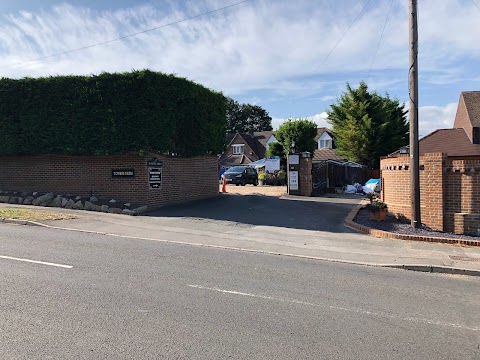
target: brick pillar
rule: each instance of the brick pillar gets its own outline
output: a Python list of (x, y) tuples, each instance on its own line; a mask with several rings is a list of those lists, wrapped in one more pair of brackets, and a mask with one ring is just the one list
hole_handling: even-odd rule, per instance
[(299, 183), (300, 196), (311, 196), (313, 190), (312, 173), (312, 157), (305, 158), (301, 157), (300, 160)]
[(444, 231), (444, 194), (445, 190), (444, 169), (445, 154), (439, 153), (428, 153), (423, 156), (423, 161), (420, 162), (423, 167), (421, 171), (421, 211), (422, 223), (435, 230)]

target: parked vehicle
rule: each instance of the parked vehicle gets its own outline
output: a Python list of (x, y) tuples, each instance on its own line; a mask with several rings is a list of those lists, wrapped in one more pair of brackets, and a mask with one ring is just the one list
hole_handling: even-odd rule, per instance
[(252, 184), (257, 187), (258, 183), (258, 175), (256, 169), (245, 166), (235, 166), (228, 169), (224, 172), (222, 176), (226, 179), (226, 183), (233, 184), (244, 186), (247, 184)]

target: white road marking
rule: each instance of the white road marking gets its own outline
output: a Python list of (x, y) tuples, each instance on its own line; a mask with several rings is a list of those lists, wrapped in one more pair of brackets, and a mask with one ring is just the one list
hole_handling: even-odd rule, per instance
[(25, 262), (38, 264), (50, 266), (59, 267), (69, 269), (73, 268), (73, 266), (48, 262), (33, 260), (8, 256), (4, 256), (0, 255), (0, 258), (11, 260), (20, 261)]
[(363, 309), (348, 308), (331, 305), (325, 305), (292, 299), (286, 299), (267, 296), (222, 289), (213, 287), (207, 287), (200, 285), (186, 285), (189, 287), (206, 290), (229, 294), (236, 295), (283, 302), (303, 305), (317, 307), (327, 307), (333, 310), (343, 311), (376, 317), (386, 318), (405, 321), (420, 323), (429, 325), (433, 325), (445, 327), (449, 327), (473, 331), (480, 331), (480, 327), (471, 327), (466, 325), (453, 323), (448, 323), (427, 319), (412, 317), (403, 317), (396, 315), (387, 314)]

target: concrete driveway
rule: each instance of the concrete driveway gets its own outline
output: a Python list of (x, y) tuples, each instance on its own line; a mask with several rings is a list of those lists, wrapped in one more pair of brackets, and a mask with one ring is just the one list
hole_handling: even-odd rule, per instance
[(200, 218), (221, 221), (226, 221), (255, 226), (267, 226), (297, 229), (321, 231), (340, 233), (353, 231), (344, 226), (344, 220), (353, 207), (360, 203), (360, 199), (316, 198), (275, 197), (270, 196), (225, 194), (216, 198), (189, 204), (165, 208), (157, 211), (148, 213), (147, 216), (169, 218)]

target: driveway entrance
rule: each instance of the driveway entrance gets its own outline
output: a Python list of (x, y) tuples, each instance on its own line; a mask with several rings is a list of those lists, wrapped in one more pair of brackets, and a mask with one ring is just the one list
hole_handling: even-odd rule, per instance
[[(157, 211), (149, 213), (149, 216), (168, 218), (184, 218), (207, 219), (222, 222), (229, 222), (253, 226), (267, 226), (285, 228), (323, 231), (339, 233), (348, 232), (354, 232), (343, 225), (344, 220), (353, 207), (359, 203), (361, 199), (317, 198), (281, 197), (258, 195), (246, 195), (240, 196), (228, 193), (213, 199), (161, 209)], [(227, 225), (219, 223), (221, 227)]]

